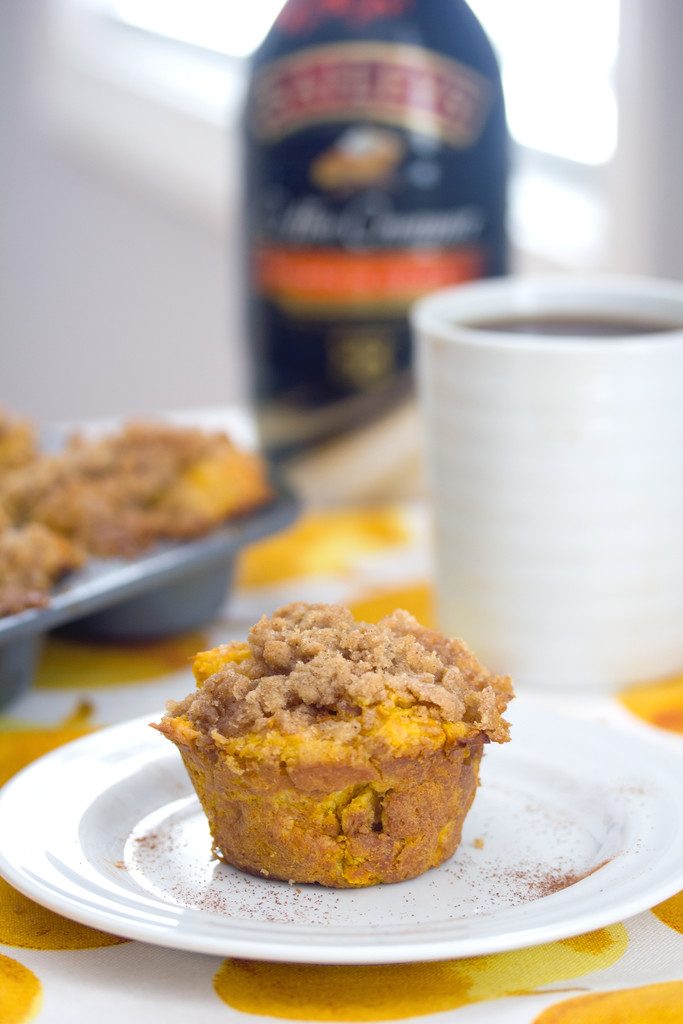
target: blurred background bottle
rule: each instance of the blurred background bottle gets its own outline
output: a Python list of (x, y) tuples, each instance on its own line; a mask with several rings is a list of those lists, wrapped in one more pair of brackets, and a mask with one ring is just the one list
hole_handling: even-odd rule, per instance
[(420, 487), (419, 440), (412, 392), (411, 347), (406, 312), (413, 300), (436, 288), (506, 271), (507, 134), (499, 68), (485, 33), (464, 0), (289, 0), (253, 59), (246, 112), (246, 208), (250, 345), (254, 389), (262, 441), (269, 456), (283, 464), (307, 497), (320, 500), (367, 499), (413, 492)]

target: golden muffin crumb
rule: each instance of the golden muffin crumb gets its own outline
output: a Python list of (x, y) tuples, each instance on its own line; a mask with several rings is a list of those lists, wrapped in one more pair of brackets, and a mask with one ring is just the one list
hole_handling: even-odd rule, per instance
[(36, 457), (36, 443), (35, 430), (30, 422), (17, 418), (0, 408), (0, 475), (30, 462)]
[(356, 621), (348, 609), (332, 605), (294, 603), (276, 611), (272, 618), (263, 617), (249, 632), (248, 649), (237, 662), (232, 653), (220, 666), (214, 661), (212, 675), (203, 675), (201, 688), (182, 701), (169, 703), (168, 717), (184, 716), (210, 745), (215, 733), (227, 737), (274, 728), (287, 735), (307, 730), (350, 738), (375, 721), (378, 708), (390, 705), (405, 709), (436, 722), (462, 724), (496, 742), (508, 740), (508, 727), (501, 715), (512, 694), (510, 678), (489, 674), (462, 640), (450, 639), (423, 627), (406, 611), (396, 611), (376, 625)]
[(44, 455), (6, 475), (0, 483), (0, 505), (13, 523), (39, 522), (81, 543), (91, 554), (132, 556), (158, 539), (184, 539), (204, 534), (229, 517), (245, 513), (268, 501), (272, 494), (263, 462), (255, 455), (239, 450), (226, 435), (161, 423), (130, 423), (118, 432), (95, 440), (75, 435), (64, 451), (56, 455)]
[(193, 665), (198, 688), (181, 702), (169, 702), (166, 716), (155, 727), (178, 747), (209, 822), (215, 852), (225, 861), (251, 873), (277, 879), (342, 887), (363, 886), (412, 878), (450, 858), (459, 843), (463, 822), (477, 791), (479, 761), (486, 741), (507, 741), (509, 727), (501, 715), (513, 694), (509, 678), (489, 674), (463, 642), (424, 628), (406, 612), (398, 610), (375, 626), (356, 620), (348, 609), (331, 605), (294, 603), (259, 621), (249, 632), (247, 643), (231, 643), (198, 654)]
[(68, 572), (78, 568), (83, 562), (83, 553), (69, 541), (40, 524), (31, 524), (18, 528), (7, 528), (0, 531), (0, 615), (11, 615), (29, 608), (42, 607), (47, 604), (49, 591), (54, 583)]

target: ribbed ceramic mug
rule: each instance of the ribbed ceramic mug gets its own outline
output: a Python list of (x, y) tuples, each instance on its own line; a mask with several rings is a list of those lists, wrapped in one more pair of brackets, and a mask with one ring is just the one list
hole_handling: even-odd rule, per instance
[[(683, 670), (683, 284), (639, 277), (545, 277), (494, 280), (445, 290), (419, 301), (411, 313), (418, 354), (418, 374), (434, 509), (438, 619), (442, 629), (465, 638), (491, 669), (510, 672), (521, 686), (609, 688), (654, 679)], [(521, 317), (648, 321), (667, 326), (667, 331), (608, 337), (531, 335), (500, 330), (500, 321)]]

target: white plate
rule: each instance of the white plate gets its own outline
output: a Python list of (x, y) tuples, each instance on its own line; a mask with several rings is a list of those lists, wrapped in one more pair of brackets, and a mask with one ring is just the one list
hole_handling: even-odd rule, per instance
[(54, 751), (19, 774), (0, 794), (0, 873), (23, 893), (69, 918), (133, 939), (207, 953), (277, 960), (326, 963), (400, 962), (484, 954), (564, 938), (618, 921), (652, 906), (683, 888), (683, 813), (682, 760), (653, 743), (597, 725), (516, 704), (512, 744), (487, 748), (479, 793), (465, 826), (463, 842), (452, 861), (414, 881), (353, 891), (297, 886), (251, 877), (210, 859), (208, 829), (176, 751), (141, 719), (99, 732)]

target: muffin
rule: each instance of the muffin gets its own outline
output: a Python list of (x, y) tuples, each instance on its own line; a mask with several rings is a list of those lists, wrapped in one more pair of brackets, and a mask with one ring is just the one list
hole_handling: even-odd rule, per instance
[(0, 407), (0, 476), (4, 473), (25, 465), (33, 461), (36, 456), (36, 440), (34, 427), (27, 421), (18, 419)]
[(11, 527), (2, 522), (2, 512), (0, 508), (0, 616), (11, 615), (30, 608), (39, 608), (47, 606), (51, 587), (65, 575), (81, 566), (84, 560), (83, 552), (70, 541), (41, 524), (31, 523), (21, 527)]
[(95, 439), (75, 435), (64, 450), (55, 455), (44, 455), (0, 479), (0, 507), (15, 525), (36, 521), (71, 539), (95, 556), (132, 556), (159, 540), (182, 540), (203, 535), (229, 519), (253, 510), (273, 498), (265, 466), (260, 458), (235, 446), (226, 435), (163, 423), (130, 423), (114, 434)]
[(260, 620), (250, 631), (247, 644), (231, 643), (197, 655), (193, 662), (198, 689), (180, 702), (169, 702), (166, 715), (155, 727), (178, 747), (209, 822), (215, 855), (246, 872), (296, 882), (315, 882), (334, 887), (355, 887), (410, 879), (450, 858), (459, 843), (463, 822), (474, 798), (484, 743), (508, 741), (508, 725), (501, 716), (513, 694), (509, 677), (490, 675), (463, 642), (422, 627), (409, 613), (398, 610), (375, 625), (357, 621), (348, 609), (332, 605), (293, 603)]

